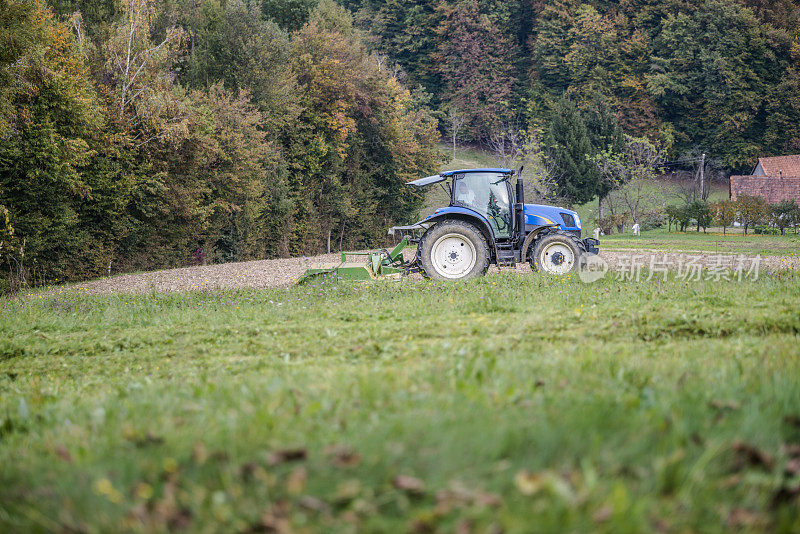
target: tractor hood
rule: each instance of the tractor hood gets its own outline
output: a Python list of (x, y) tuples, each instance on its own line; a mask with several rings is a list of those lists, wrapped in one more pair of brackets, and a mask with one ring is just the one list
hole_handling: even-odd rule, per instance
[(533, 225), (558, 224), (565, 230), (581, 230), (581, 223), (578, 214), (574, 211), (559, 207), (553, 206), (534, 204), (525, 204), (524, 209), (525, 217), (527, 225)]

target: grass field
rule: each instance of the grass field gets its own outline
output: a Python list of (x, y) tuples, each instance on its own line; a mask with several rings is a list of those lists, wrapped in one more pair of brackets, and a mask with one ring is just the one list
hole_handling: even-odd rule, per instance
[[(721, 228), (710, 228), (707, 233), (694, 231), (680, 232), (668, 232), (665, 227), (644, 232), (639, 236), (635, 236), (631, 233), (615, 234), (600, 237), (602, 249), (610, 250), (633, 249), (649, 249), (662, 251), (701, 251), (724, 254), (765, 255), (796, 257), (800, 256), (800, 234), (788, 233), (784, 236), (776, 235), (763, 235), (749, 234), (744, 236), (738, 228), (724, 236)], [(583, 232), (590, 236), (590, 229)]]
[(452, 286), (417, 280), (367, 285), (327, 284), (278, 290), (103, 296), (69, 294), (0, 299), (0, 531), (162, 531), (182, 528), (211, 532), (281, 531), (638, 532), (798, 531), (800, 527), (800, 278), (789, 271), (746, 282), (620, 282), (609, 278), (588, 286), (576, 280), (506, 273)]

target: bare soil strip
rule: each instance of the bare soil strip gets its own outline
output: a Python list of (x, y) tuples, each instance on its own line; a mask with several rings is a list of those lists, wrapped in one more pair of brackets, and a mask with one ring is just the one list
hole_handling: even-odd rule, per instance
[[(291, 286), (309, 268), (319, 264), (337, 263), (341, 257), (337, 253), (317, 256), (253, 261), (188, 267), (115, 276), (84, 282), (69, 286), (61, 286), (51, 289), (55, 292), (71, 290), (94, 294), (110, 294), (121, 293), (136, 294), (156, 292), (248, 288), (270, 288)], [(689, 264), (700, 265), (705, 269), (718, 267), (721, 260), (733, 269), (737, 259), (735, 255), (704, 252), (692, 253), (671, 251), (667, 253), (631, 249), (623, 251), (601, 251), (601, 258), (607, 261), (611, 270), (629, 269), (633, 261), (649, 269), (651, 260), (659, 266), (666, 262), (672, 270)], [(800, 269), (800, 258), (790, 258), (778, 256), (761, 256), (759, 269), (767, 272), (779, 269)], [(530, 268), (526, 265), (519, 265), (513, 269), (504, 268), (503, 271), (529, 272)], [(751, 267), (753, 257), (746, 255), (745, 269)], [(407, 260), (413, 257), (413, 250), (406, 255)], [(496, 267), (491, 267), (490, 274), (498, 271)]]

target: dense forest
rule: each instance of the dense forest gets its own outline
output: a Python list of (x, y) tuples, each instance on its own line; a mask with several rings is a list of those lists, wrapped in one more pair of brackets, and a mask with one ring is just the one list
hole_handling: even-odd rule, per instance
[(540, 151), (552, 160), (559, 197), (576, 204), (607, 192), (591, 156), (622, 142), (622, 134), (648, 138), (676, 160), (704, 152), (727, 171), (747, 171), (757, 157), (800, 150), (800, 3), (795, 0), (637, 0), (609, 1), (471, 0), (262, 0), (0, 0), (0, 259), (7, 274), (43, 280), (61, 280), (197, 262), (242, 260), (375, 245), (390, 224), (410, 222), (422, 201), (401, 184), (439, 168), (445, 159), (439, 140), (477, 144), (505, 154), (510, 144)]

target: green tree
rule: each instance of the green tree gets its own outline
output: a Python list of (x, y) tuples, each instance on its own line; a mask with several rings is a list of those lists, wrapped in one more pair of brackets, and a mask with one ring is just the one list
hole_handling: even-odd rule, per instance
[(297, 117), (294, 74), (291, 69), (289, 35), (273, 23), (263, 21), (259, 9), (240, 2), (230, 2), (223, 5), (211, 2), (203, 4), (193, 17), (184, 16), (183, 26), (191, 28), (194, 45), (185, 58), (186, 67), (178, 80), (193, 88), (208, 88), (221, 82), (231, 91), (248, 90), (251, 100), (261, 110), (264, 123), (261, 127), (272, 135), (276, 135)]
[(565, 97), (556, 102), (544, 139), (549, 155), (555, 163), (557, 186), (557, 194), (576, 204), (580, 204), (591, 200), (600, 190), (601, 175), (591, 158), (595, 155), (586, 126), (577, 107)]
[(276, 23), (283, 29), (289, 31), (296, 31), (306, 23), (311, 12), (317, 3), (317, 0), (263, 0), (261, 6), (261, 10), (265, 19)]
[(695, 222), (697, 233), (700, 229), (702, 227), (705, 231), (712, 221), (712, 214), (709, 206), (705, 201), (699, 200), (695, 200), (687, 206), (688, 213)]
[[(789, 97), (786, 75), (789, 68), (789, 40), (786, 35), (759, 20), (750, 10), (731, 0), (704, 0), (692, 9), (668, 15), (653, 42), (652, 70), (647, 79), (648, 89), (660, 106), (662, 119), (671, 126), (679, 149), (698, 145), (708, 152), (719, 155), (728, 167), (738, 170), (752, 166), (753, 161), (776, 146), (785, 146), (790, 138), (796, 139), (798, 128), (788, 117), (796, 117), (797, 106), (791, 106), (776, 116), (779, 101)], [(775, 120), (789, 128), (780, 131)]]
[[(590, 108), (583, 113), (590, 141), (593, 148), (593, 156), (603, 151), (609, 151), (613, 153), (623, 153), (625, 145), (625, 134), (620, 126), (616, 115), (604, 100), (596, 100)], [(605, 198), (613, 190), (613, 183), (608, 180), (600, 180), (597, 187), (598, 203), (598, 217), (603, 219), (603, 206)]]
[(793, 222), (796, 217), (796, 213), (800, 210), (795, 200), (784, 200), (776, 204), (770, 206), (769, 210), (770, 220), (775, 226), (779, 228), (781, 235), (784, 235), (785, 231)]
[(434, 104), (438, 105), (444, 96), (442, 79), (435, 60), (439, 42), (437, 31), (443, 14), (437, 8), (441, 3), (434, 0), (415, 0), (411, 2), (405, 0), (367, 1), (342, 1), (342, 4), (356, 12), (356, 19), (360, 26), (369, 29), (369, 43), (377, 53), (387, 56), (389, 62), (396, 63), (407, 77), (410, 85), (421, 86), (434, 96)]

